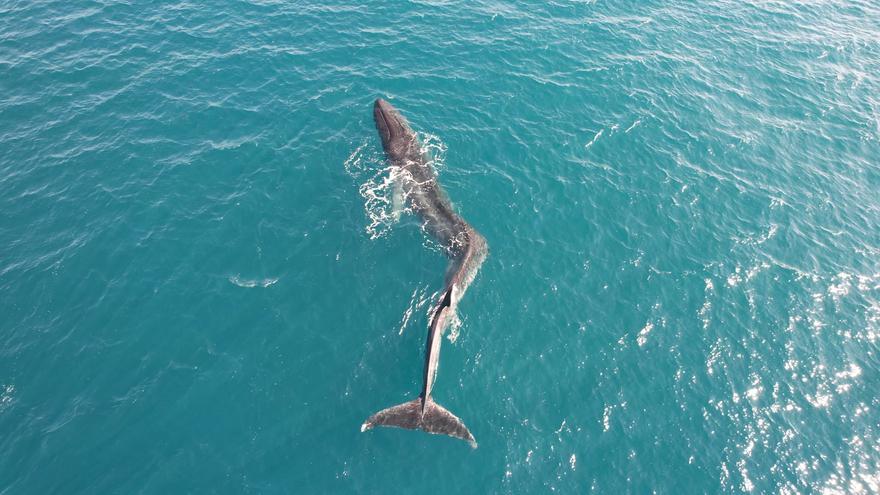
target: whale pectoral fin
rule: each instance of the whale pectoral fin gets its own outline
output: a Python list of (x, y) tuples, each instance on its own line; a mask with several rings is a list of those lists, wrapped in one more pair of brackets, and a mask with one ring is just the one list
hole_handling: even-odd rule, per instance
[(403, 187), (403, 178), (399, 176), (392, 176), (392, 195), (391, 199), (392, 207), (392, 218), (393, 222), (398, 222), (404, 210), (406, 194)]
[(383, 426), (410, 429), (419, 429), (432, 434), (442, 434), (468, 441), (472, 448), (476, 448), (477, 444), (472, 434), (459, 418), (435, 402), (429, 397), (424, 404), (421, 397), (411, 401), (385, 409), (375, 414), (366, 420), (361, 427), (361, 431), (371, 430), (375, 426)]
[(452, 305), (454, 298), (455, 285), (451, 284), (445, 294), (443, 300), (443, 304), (448, 307)]
[(443, 294), (440, 300), (431, 315), (429, 323), (429, 328), (433, 329), (436, 321), (441, 317), (446, 309), (451, 307), (452, 303), (452, 293), (454, 289), (454, 285), (450, 285)]

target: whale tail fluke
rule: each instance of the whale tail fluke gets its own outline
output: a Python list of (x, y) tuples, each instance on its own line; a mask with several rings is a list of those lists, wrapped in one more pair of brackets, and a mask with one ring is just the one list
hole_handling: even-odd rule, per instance
[(382, 410), (368, 418), (361, 427), (361, 432), (371, 429), (375, 426), (384, 426), (411, 429), (419, 429), (432, 434), (442, 434), (468, 441), (472, 448), (476, 448), (477, 444), (473, 436), (460, 419), (428, 397), (422, 406), (424, 400), (420, 397), (414, 400)]

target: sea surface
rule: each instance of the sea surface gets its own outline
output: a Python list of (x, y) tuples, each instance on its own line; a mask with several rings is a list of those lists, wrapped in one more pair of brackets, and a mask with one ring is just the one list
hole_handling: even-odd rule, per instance
[[(878, 493), (880, 488), (880, 5), (875, 1), (369, 1), (0, 1), (0, 494), (331, 493)], [(409, 118), (457, 211), (488, 239), (489, 256), (459, 307), (459, 321), (445, 340), (434, 397), (468, 425), (480, 447), (441, 436), (387, 428), (360, 433), (363, 420), (378, 410), (413, 398), (419, 393), (428, 312), (442, 286), (446, 259), (413, 216), (397, 206), (370, 108), (376, 97), (386, 98)]]

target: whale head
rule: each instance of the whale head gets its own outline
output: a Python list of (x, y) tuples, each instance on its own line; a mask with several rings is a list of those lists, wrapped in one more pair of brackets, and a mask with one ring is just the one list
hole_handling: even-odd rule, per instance
[(406, 157), (415, 141), (415, 136), (406, 119), (389, 103), (380, 98), (374, 102), (374, 118), (376, 126), (382, 142), (383, 148), (387, 155), (392, 159), (402, 159)]

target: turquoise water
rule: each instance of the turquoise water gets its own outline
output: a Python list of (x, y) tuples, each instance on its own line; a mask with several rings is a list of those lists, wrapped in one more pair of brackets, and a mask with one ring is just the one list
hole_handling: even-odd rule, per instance
[[(730, 493), (876, 493), (880, 488), (880, 6), (876, 2), (710, 2), (377, 2), (369, 3), (0, 1), (0, 493), (400, 493)], [(458, 211), (488, 239), (490, 254), (459, 308), (460, 324), (445, 344), (434, 396), (467, 424), (481, 446), (473, 451), (462, 441), (401, 430), (358, 431), (366, 416), (418, 394), (428, 310), (443, 280), (444, 258), (409, 215), (396, 220), (370, 104), (378, 95), (388, 98), (419, 130)]]

